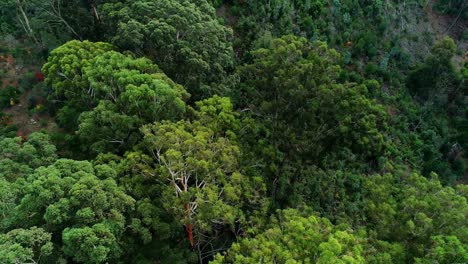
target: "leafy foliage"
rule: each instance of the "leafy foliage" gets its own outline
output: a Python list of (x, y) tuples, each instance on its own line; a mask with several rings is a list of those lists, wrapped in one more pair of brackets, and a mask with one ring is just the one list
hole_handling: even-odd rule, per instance
[(291, 263), (364, 263), (363, 253), (363, 249), (360, 238), (345, 228), (333, 226), (328, 219), (314, 216), (304, 217), (299, 214), (296, 210), (288, 209), (278, 213), (277, 217), (272, 219), (272, 224), (263, 231), (251, 239), (247, 238), (240, 241), (232, 246), (225, 259), (221, 255), (217, 255), (215, 259), (212, 263), (268, 263), (272, 262)]
[[(242, 67), (241, 73), (243, 84), (240, 100), (251, 112), (252, 117), (258, 118), (263, 133), (267, 135), (264, 139), (266, 144), (265, 149), (253, 150), (264, 152), (269, 162), (275, 162), (270, 166), (272, 175), (271, 181), (278, 181), (282, 184), (291, 184), (277, 178), (282, 177), (298, 177), (297, 173), (289, 176), (283, 171), (289, 167), (288, 163), (301, 162), (306, 160), (321, 166), (325, 160), (323, 156), (348, 150), (363, 157), (375, 157), (384, 151), (385, 147), (382, 131), (386, 128), (385, 113), (382, 107), (367, 97), (368, 93), (366, 84), (346, 83), (339, 83), (338, 78), (341, 71), (338, 52), (327, 48), (326, 44), (321, 42), (311, 43), (302, 38), (288, 36), (273, 40), (269, 48), (253, 51), (253, 62)], [(284, 195), (294, 191), (285, 189)]]
[(379, 238), (401, 242), (404, 244), (409, 256), (423, 256), (425, 250), (431, 247), (431, 236), (454, 236), (462, 242), (466, 244), (467, 234), (467, 228), (464, 223), (468, 212), (468, 206), (466, 196), (466, 186), (460, 186), (456, 189), (449, 187), (443, 187), (437, 179), (427, 179), (417, 174), (405, 175), (396, 175), (386, 174), (368, 178), (363, 186), (368, 193), (364, 202), (368, 222), (375, 226)]
[[(215, 233), (216, 229), (225, 228), (236, 234), (249, 220), (245, 212), (263, 211), (265, 201), (262, 194), (266, 190), (262, 180), (259, 176), (244, 175), (239, 165), (239, 148), (236, 143), (235, 139), (229, 137), (230, 133), (226, 128), (236, 123), (235, 116), (228, 98), (214, 97), (198, 103), (199, 110), (194, 115), (198, 118), (193, 121), (163, 122), (145, 126), (141, 129), (144, 135), (143, 144), (155, 162), (154, 167), (143, 172), (155, 175), (164, 185), (162, 199), (163, 207), (184, 225), (187, 230), (189, 241), (192, 247), (199, 243), (204, 243), (203, 237)], [(193, 239), (194, 233), (197, 241)]]
[(232, 30), (222, 25), (216, 18), (214, 9), (206, 0), (165, 0), (161, 1), (143, 0), (136, 1), (119, 1), (102, 5), (102, 17), (106, 22), (105, 26), (108, 30), (108, 40), (112, 43), (121, 48), (144, 54), (155, 61), (169, 77), (185, 86), (195, 99), (205, 98), (215, 93), (216, 89), (208, 86), (219, 87), (233, 67), (233, 49), (230, 41), (232, 37)]
[(41, 68), (46, 76), (46, 82), (50, 84), (54, 90), (57, 96), (66, 99), (66, 104), (78, 109), (82, 111), (93, 106), (96, 103), (88, 93), (89, 82), (84, 74), (84, 68), (90, 64), (94, 58), (112, 49), (112, 45), (105, 43), (95, 43), (87, 41), (82, 41), (73, 40), (53, 50), (48, 58), (48, 62)]
[(51, 241), (51, 234), (44, 231), (42, 228), (33, 227), (29, 229), (16, 229), (4, 234), (0, 234), (0, 257), (4, 263), (25, 263), (30, 262), (37, 263), (44, 257), (51, 255), (53, 250), (53, 244)]
[[(181, 0), (89, 0), (77, 1), (47, 0), (5, 0), (0, 3), (0, 79), (0, 263), (257, 263), (463, 263), (468, 261), (468, 212), (466, 178), (468, 64), (463, 56), (467, 1), (426, 0), (390, 1), (261, 0), (257, 1)], [(455, 38), (439, 38), (438, 19), (454, 19), (445, 33)], [(438, 17), (432, 13), (433, 9), (448, 15)]]
[[(111, 50), (111, 45), (104, 43), (98, 43), (71, 41), (53, 51), (48, 62), (44, 65), (43, 70), (47, 76), (47, 80), (53, 87), (57, 96), (63, 96), (66, 100), (66, 105), (58, 112), (59, 120), (63, 121), (66, 127), (72, 127), (78, 126), (78, 134), (83, 143), (88, 145), (91, 151), (97, 153), (104, 151), (122, 152), (132, 146), (139, 137), (137, 132), (138, 127), (146, 123), (160, 120), (181, 118), (186, 109), (185, 102), (189, 96), (182, 86), (175, 83), (159, 70), (158, 66), (143, 58), (138, 59)], [(74, 120), (68, 116), (83, 112), (80, 118)], [(68, 122), (77, 122), (77, 126), (71, 123)]]
[(12, 181), (25, 176), (29, 174), (32, 170), (41, 166), (47, 166), (53, 163), (57, 158), (55, 146), (49, 143), (49, 136), (41, 133), (34, 133), (29, 136), (27, 142), (22, 143), (22, 137), (11, 138), (7, 138), (0, 140), (0, 178)]
[[(122, 250), (118, 244), (118, 238), (122, 236), (125, 229), (125, 220), (123, 213), (133, 208), (135, 202), (133, 198), (125, 194), (112, 178), (115, 173), (112, 169), (100, 166), (95, 168), (88, 162), (59, 159), (49, 167), (41, 167), (28, 177), (21, 192), (23, 197), (15, 210), (13, 227), (24, 227), (40, 226), (50, 232), (62, 234), (64, 250), (64, 255), (79, 262), (98, 263), (121, 256)], [(97, 250), (89, 250), (94, 246)], [(28, 219), (27, 223), (21, 219)]]

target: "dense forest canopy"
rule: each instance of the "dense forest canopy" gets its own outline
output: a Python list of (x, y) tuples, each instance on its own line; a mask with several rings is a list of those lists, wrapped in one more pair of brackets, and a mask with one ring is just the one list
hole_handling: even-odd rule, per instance
[(2, 0), (0, 9), (0, 263), (291, 263), (468, 263), (468, 142), (468, 0), (257, 0), (40, 0)]

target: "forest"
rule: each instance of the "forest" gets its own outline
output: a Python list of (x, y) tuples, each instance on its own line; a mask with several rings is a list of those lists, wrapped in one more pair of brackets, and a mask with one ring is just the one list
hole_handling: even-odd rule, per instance
[(468, 0), (0, 0), (0, 264), (98, 263), (173, 264), (271, 263), (372, 264), (443, 264), (468, 263)]

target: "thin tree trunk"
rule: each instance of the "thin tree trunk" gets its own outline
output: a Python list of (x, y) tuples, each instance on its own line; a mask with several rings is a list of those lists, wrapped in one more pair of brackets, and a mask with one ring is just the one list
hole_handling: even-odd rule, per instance
[(20, 17), (18, 18), (26, 33), (32, 40), (42, 47), (43, 47), (42, 43), (34, 36), (34, 33), (31, 27), (30, 26), (29, 20), (23, 8), (22, 2), (20, 0), (16, 0), (17, 6), (17, 7), (23, 18), (22, 20)]
[(445, 34), (449, 32), (452, 28), (458, 21), (462, 14), (464, 10), (468, 5), (468, 0), (465, 0), (463, 3), (459, 13), (455, 20), (448, 29), (447, 28), (443, 34)]

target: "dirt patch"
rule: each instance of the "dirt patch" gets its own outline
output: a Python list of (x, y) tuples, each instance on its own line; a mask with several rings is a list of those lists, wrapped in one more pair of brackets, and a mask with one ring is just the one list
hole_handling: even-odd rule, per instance
[[(45, 129), (49, 131), (54, 131), (56, 126), (53, 119), (48, 114), (38, 114), (36, 113), (30, 114), (30, 109), (28, 109), (28, 100), (33, 94), (33, 90), (29, 89), (19, 97), (17, 101), (11, 100), (11, 106), (1, 110), (6, 116), (6, 118), (10, 124), (16, 124), (18, 128), (18, 134), (26, 136), (34, 132)], [(18, 93), (20, 93), (19, 84), (20, 79), (30, 72), (36, 72), (39, 70), (34, 66), (26, 66), (18, 65), (14, 57), (8, 54), (0, 54), (0, 70), (3, 72), (0, 90), (8, 86), (16, 88)]]
[(238, 19), (238, 18), (231, 14), (231, 10), (230, 12), (229, 7), (226, 3), (224, 3), (218, 7), (216, 11), (218, 17), (221, 17), (225, 19), (227, 24), (228, 25), (232, 27), (233, 26), (237, 23)]
[(460, 55), (458, 54), (454, 56), (454, 62), (457, 67), (461, 67), (462, 65), (468, 58), (467, 49), (468, 51), (468, 42), (462, 40), (462, 36), (464, 32), (468, 29), (468, 21), (461, 18), (457, 19), (457, 16), (451, 15), (440, 14), (433, 9), (433, 7), (437, 0), (432, 0), (426, 5), (426, 10), (428, 17), (430, 23), (434, 31), (436, 40), (441, 39), (446, 36), (449, 36), (456, 41), (458, 48), (464, 53)]
[(4, 55), (0, 55), (0, 69), (3, 72), (1, 88), (0, 89), (7, 87), (7, 86), (18, 87), (18, 82), (16, 76), (17, 75), (16, 70), (14, 57), (10, 55), (6, 56)]

